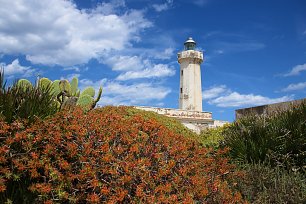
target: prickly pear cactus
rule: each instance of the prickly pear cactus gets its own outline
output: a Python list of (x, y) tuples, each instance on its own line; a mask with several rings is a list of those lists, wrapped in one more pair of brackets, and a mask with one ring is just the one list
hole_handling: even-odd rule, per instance
[(78, 99), (78, 97), (70, 97), (65, 100), (64, 101), (62, 105), (61, 109), (70, 109), (74, 107), (75, 106), (76, 106)]
[(46, 88), (50, 86), (52, 82), (50, 79), (46, 78), (42, 78), (40, 79), (39, 80), (39, 86), (42, 88)]
[(93, 97), (92, 97), (88, 95), (81, 95), (78, 99), (76, 105), (80, 106), (84, 109), (87, 110), (91, 109), (94, 102), (94, 101)]
[(93, 107), (95, 107), (97, 103), (100, 99), (102, 94), (102, 87), (100, 87), (98, 92), (98, 96), (97, 97), (94, 101)]
[(66, 94), (71, 95), (71, 86), (68, 80), (60, 80), (59, 85), (60, 90), (63, 92), (68, 93)]
[(78, 91), (78, 79), (75, 77), (74, 77), (71, 82), (71, 94), (72, 96), (76, 96)]
[(80, 90), (78, 90), (75, 96), (78, 97), (80, 96)]
[(23, 88), (25, 91), (25, 89), (33, 87), (31, 83), (31, 82), (26, 79), (22, 79), (18, 80), (18, 81), (16, 85), (19, 87)]
[(96, 96), (95, 95), (95, 91), (93, 87), (88, 87), (86, 88), (81, 92), (80, 97), (84, 95), (88, 95), (92, 97)]
[(54, 96), (57, 96), (61, 91), (59, 87), (59, 84), (60, 80), (54, 80), (51, 85), (52, 93)]

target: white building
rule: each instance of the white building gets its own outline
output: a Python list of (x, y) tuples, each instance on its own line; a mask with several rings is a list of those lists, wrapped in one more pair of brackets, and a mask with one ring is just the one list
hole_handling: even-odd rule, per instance
[(184, 44), (184, 51), (178, 53), (178, 61), (180, 65), (180, 85), (179, 104), (179, 108), (185, 110), (198, 111), (202, 111), (202, 98), (201, 75), (201, 70), (200, 65), (203, 61), (203, 53), (199, 51), (195, 50), (196, 42), (190, 37)]
[(157, 113), (163, 115), (170, 117), (175, 118), (188, 128), (200, 134), (201, 130), (207, 128), (212, 128), (222, 126), (229, 122), (223, 121), (213, 120), (211, 112), (202, 111), (202, 99), (201, 76), (201, 68), (200, 66), (203, 61), (203, 53), (196, 50), (196, 42), (190, 37), (184, 44), (184, 50), (178, 53), (178, 62), (180, 65), (180, 84), (179, 105), (179, 109), (162, 108), (152, 107), (146, 107), (140, 106), (136, 108), (148, 111), (152, 111)]

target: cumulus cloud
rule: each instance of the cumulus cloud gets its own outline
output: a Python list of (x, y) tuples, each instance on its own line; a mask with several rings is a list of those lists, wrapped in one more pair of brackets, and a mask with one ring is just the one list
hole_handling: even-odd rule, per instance
[(233, 92), (228, 95), (224, 96), (221, 96), (210, 101), (208, 102), (211, 104), (215, 105), (219, 107), (232, 107), (251, 106), (269, 104), (287, 101), (293, 99), (293, 97), (291, 96), (285, 96), (278, 98), (273, 98), (265, 97), (260, 95), (248, 94), (241, 94), (237, 92)]
[(122, 72), (116, 79), (121, 81), (134, 79), (147, 78), (157, 78), (171, 76), (175, 75), (175, 71), (173, 67), (166, 64), (156, 64), (154, 59), (153, 59), (148, 56), (126, 55), (105, 55), (99, 60), (104, 63), (108, 65), (111, 69), (115, 71)]
[(219, 95), (228, 91), (227, 87), (224, 85), (220, 85), (218, 86), (214, 86), (210, 88), (205, 90), (202, 92), (202, 96), (203, 100), (211, 99), (219, 96)]
[(112, 0), (109, 2), (104, 2), (100, 3), (94, 11), (96, 13), (101, 13), (105, 15), (109, 15), (114, 13), (118, 13), (120, 10), (120, 9), (125, 7), (125, 1), (123, 0)]
[(56, 0), (49, 1), (47, 0), (15, 0), (13, 1), (2, 1), (0, 9), (0, 53), (9, 54), (24, 54), (30, 62), (51, 65), (55, 65), (70, 66), (78, 64), (82, 64), (93, 58), (98, 58), (103, 53), (113, 50), (121, 50), (130, 45), (133, 40), (139, 40), (139, 33), (144, 29), (153, 26), (151, 22), (144, 18), (143, 12), (138, 10), (127, 10), (121, 14), (116, 14), (115, 8), (125, 6), (116, 1), (106, 4), (102, 4), (95, 9), (79, 10), (72, 1)]
[(166, 2), (162, 4), (153, 4), (152, 6), (155, 10), (155, 11), (159, 12), (167, 10), (170, 8), (173, 2), (173, 0), (166, 0)]
[(61, 80), (66, 79), (70, 81), (72, 81), (72, 80), (74, 77), (78, 78), (82, 75), (78, 74), (74, 73), (75, 74), (70, 74), (65, 77), (61, 77)]
[(102, 97), (99, 103), (101, 105), (145, 105), (153, 102), (160, 101), (166, 97), (171, 91), (170, 89), (159, 85), (148, 83), (142, 83), (126, 84), (119, 82), (114, 81), (110, 81), (106, 79), (102, 79), (98, 81), (94, 81), (87, 79), (81, 79), (80, 82), (81, 89), (87, 86), (93, 86), (97, 91), (100, 85), (104, 86), (103, 87), (103, 92)]
[(174, 49), (172, 48), (167, 48), (162, 51), (158, 50), (154, 52), (152, 52), (153, 57), (157, 59), (169, 59), (173, 56), (174, 52)]
[(233, 107), (252, 106), (261, 105), (275, 103), (287, 101), (293, 99), (293, 96), (285, 96), (277, 98), (271, 98), (260, 95), (250, 94), (243, 94), (236, 92), (231, 91), (231, 90), (224, 85), (219, 85), (221, 86), (216, 86), (206, 90), (203, 93), (203, 99), (208, 99), (208, 103), (220, 107)]
[(143, 61), (141, 57), (135, 55), (135, 56), (116, 55), (112, 56), (107, 56), (103, 57), (103, 63), (107, 64), (108, 65), (113, 69), (111, 70), (120, 71), (139, 70), (143, 69), (146, 62), (147, 61)]
[(119, 75), (116, 79), (119, 80), (127, 80), (143, 78), (154, 78), (163, 77), (172, 76), (176, 73), (175, 72), (174, 68), (167, 66), (169, 65), (162, 64), (158, 64), (156, 65), (155, 65), (151, 68), (146, 68), (140, 71), (129, 71), (125, 73)]
[(4, 71), (5, 75), (21, 75), (23, 77), (27, 77), (32, 76), (35, 71), (35, 69), (30, 67), (30, 66), (28, 67), (20, 65), (19, 61), (20, 60), (16, 59), (10, 64), (0, 63), (0, 66), (4, 68)]
[(306, 82), (299, 82), (301, 83), (294, 84), (290, 84), (285, 88), (281, 90), (284, 92), (288, 92), (293, 91), (302, 90), (306, 88)]
[(300, 74), (301, 72), (306, 71), (306, 63), (301, 65), (295, 65), (297, 66), (293, 67), (291, 71), (283, 75), (284, 76), (286, 77), (291, 76), (296, 76)]

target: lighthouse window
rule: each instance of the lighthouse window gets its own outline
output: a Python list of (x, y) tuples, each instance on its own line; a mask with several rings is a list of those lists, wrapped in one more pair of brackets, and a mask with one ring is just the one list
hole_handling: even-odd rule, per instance
[(182, 88), (180, 88), (180, 93), (182, 93)]
[(183, 77), (183, 70), (181, 70), (181, 74)]

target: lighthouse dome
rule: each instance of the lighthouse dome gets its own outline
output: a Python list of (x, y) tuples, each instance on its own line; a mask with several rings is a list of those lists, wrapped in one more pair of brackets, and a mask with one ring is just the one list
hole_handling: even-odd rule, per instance
[(189, 37), (185, 42), (184, 45), (184, 49), (187, 50), (195, 50), (196, 44), (196, 42), (191, 38), (193, 37)]

